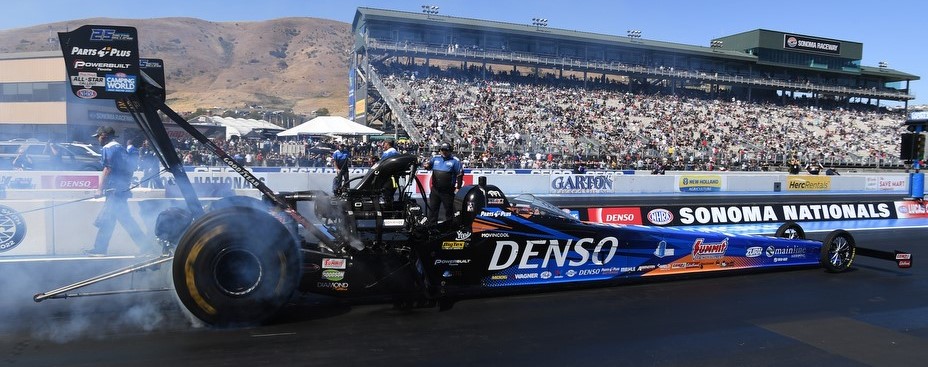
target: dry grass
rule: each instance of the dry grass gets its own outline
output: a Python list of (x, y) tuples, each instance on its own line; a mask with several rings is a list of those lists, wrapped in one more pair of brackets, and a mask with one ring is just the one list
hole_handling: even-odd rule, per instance
[(133, 26), (139, 30), (140, 56), (163, 59), (166, 67), (169, 106), (178, 111), (193, 111), (197, 108), (241, 108), (253, 104), (275, 109), (292, 109), (295, 113), (308, 114), (319, 108), (326, 108), (334, 115), (347, 115), (347, 76), (351, 37), (349, 24), (330, 20), (311, 18), (286, 18), (257, 22), (213, 22), (189, 18), (126, 19), (95, 18), (41, 25), (25, 28), (0, 31), (0, 53), (59, 50), (57, 40), (48, 43), (49, 34), (75, 28), (87, 24), (105, 24)]

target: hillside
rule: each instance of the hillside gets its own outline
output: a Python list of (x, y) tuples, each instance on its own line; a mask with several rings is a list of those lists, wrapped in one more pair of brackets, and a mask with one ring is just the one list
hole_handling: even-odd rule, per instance
[(128, 19), (93, 18), (0, 31), (0, 53), (59, 50), (56, 33), (88, 24), (106, 24), (132, 26), (138, 28), (140, 56), (164, 59), (167, 77), (168, 104), (178, 112), (193, 111), (197, 108), (241, 108), (252, 104), (274, 109), (292, 109), (295, 113), (307, 115), (320, 108), (327, 108), (332, 115), (347, 115), (347, 75), (351, 36), (349, 23), (313, 18), (286, 18), (257, 22), (213, 22), (189, 18)]

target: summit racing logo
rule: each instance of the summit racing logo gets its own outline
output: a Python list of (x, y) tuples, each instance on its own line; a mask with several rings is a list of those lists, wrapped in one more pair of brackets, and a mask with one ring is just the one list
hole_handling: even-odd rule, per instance
[(613, 188), (613, 180), (609, 177), (597, 175), (560, 175), (552, 178), (551, 183), (551, 188), (554, 193), (605, 193), (612, 192)]
[(109, 46), (98, 49), (93, 49), (83, 48), (75, 46), (71, 50), (70, 55), (75, 56), (94, 56), (102, 58), (103, 57), (123, 57), (127, 58), (132, 56), (132, 50), (122, 50)]
[(23, 242), (26, 232), (26, 224), (20, 214), (11, 208), (6, 206), (0, 205), (0, 252), (8, 251), (14, 248)]
[(523, 246), (514, 241), (497, 241), (488, 269), (492, 271), (505, 269), (515, 265), (517, 269), (526, 269), (547, 268), (552, 260), (557, 267), (579, 267), (591, 262), (595, 265), (604, 265), (610, 262), (616, 254), (619, 242), (616, 237), (605, 237), (594, 243), (593, 238), (569, 239), (563, 244), (557, 239), (546, 240), (527, 240)]
[(693, 245), (693, 260), (712, 259), (719, 259), (723, 257), (728, 246), (728, 238), (723, 239), (720, 243), (705, 243), (703, 238), (698, 238)]

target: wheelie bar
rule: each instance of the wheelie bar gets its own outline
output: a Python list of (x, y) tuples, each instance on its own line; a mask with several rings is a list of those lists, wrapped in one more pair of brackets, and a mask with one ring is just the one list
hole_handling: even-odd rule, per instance
[[(61, 295), (65, 293), (110, 279), (137, 271), (143, 270), (172, 260), (173, 256), (162, 255), (162, 256), (129, 266), (104, 274), (68, 285), (54, 290), (34, 295), (33, 300), (37, 302), (52, 298), (66, 298), (84, 296), (110, 294), (123, 292), (140, 292), (138, 291), (124, 291), (85, 293), (73, 295)], [(154, 291), (160, 291), (161, 289), (151, 290)]]
[(898, 268), (910, 268), (912, 265), (912, 255), (909, 253), (896, 250), (891, 252), (887, 251), (857, 247), (856, 252), (857, 255), (876, 258), (885, 260), (896, 261)]

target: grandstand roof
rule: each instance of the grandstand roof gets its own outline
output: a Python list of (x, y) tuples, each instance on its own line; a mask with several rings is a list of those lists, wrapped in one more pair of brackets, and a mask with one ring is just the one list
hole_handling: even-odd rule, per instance
[(451, 24), (459, 28), (468, 28), (484, 30), (489, 29), (494, 29), (516, 34), (521, 33), (534, 37), (542, 36), (577, 41), (594, 41), (610, 43), (631, 47), (661, 51), (686, 52), (708, 56), (719, 56), (744, 61), (756, 61), (757, 57), (742, 52), (669, 42), (596, 33), (545, 27), (539, 27), (532, 25), (440, 15), (432, 15), (412, 12), (358, 7), (353, 23), (353, 29), (357, 29), (362, 18), (368, 20), (401, 21), (407, 22), (412, 21), (435, 24)]
[[(533, 25), (458, 17), (448, 15), (359, 7), (353, 21), (353, 28), (356, 34), (361, 34), (360, 28), (370, 21), (381, 22), (408, 23), (426, 26), (442, 26), (451, 28), (490, 31), (536, 38), (541, 37), (569, 41), (595, 43), (653, 51), (675, 53), (752, 64), (769, 65), (822, 72), (857, 75), (878, 78), (886, 82), (920, 80), (919, 76), (892, 69), (861, 66), (853, 70), (833, 69), (817, 69), (799, 65), (772, 64), (761, 60), (755, 55), (733, 47), (707, 47), (654, 40), (546, 27), (540, 27)], [(858, 42), (834, 40), (840, 42), (852, 52), (842, 52), (842, 57), (859, 60), (859, 55), (863, 45)], [(759, 34), (785, 33), (763, 29), (758, 29), (718, 38), (713, 40), (731, 40)]]

